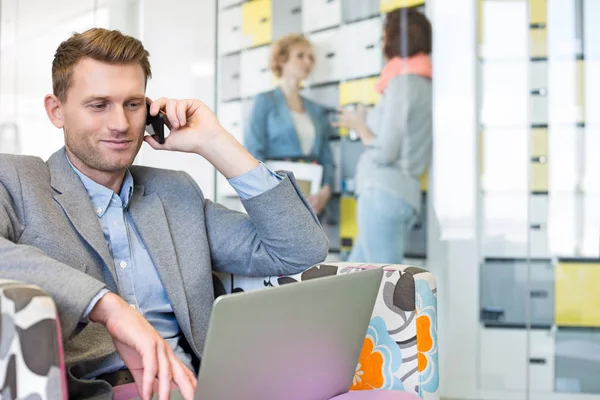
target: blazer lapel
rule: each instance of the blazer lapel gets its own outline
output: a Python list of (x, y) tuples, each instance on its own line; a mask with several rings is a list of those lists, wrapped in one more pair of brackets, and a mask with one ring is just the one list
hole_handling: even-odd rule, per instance
[(167, 218), (161, 201), (157, 193), (152, 193), (144, 196), (144, 186), (136, 185), (129, 206), (129, 210), (136, 227), (152, 259), (167, 293), (177, 319), (183, 331), (192, 335), (189, 310), (182, 277)]
[[(48, 161), (48, 164), (51, 176), (51, 186), (55, 189), (54, 199), (58, 202), (69, 219), (79, 234), (94, 250), (99, 255), (110, 272), (113, 282), (112, 290), (116, 290), (116, 273), (110, 251), (88, 194), (80, 179), (69, 164), (64, 148), (52, 155)], [(106, 283), (111, 287), (110, 283)]]

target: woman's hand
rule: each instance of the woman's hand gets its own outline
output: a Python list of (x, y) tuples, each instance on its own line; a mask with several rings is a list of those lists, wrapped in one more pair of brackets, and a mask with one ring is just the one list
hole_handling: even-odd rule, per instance
[(355, 131), (358, 135), (363, 143), (363, 144), (368, 145), (374, 137), (372, 133), (366, 125), (366, 119), (367, 107), (362, 104), (358, 104), (354, 110), (343, 109), (339, 110), (339, 120), (332, 123), (332, 126), (346, 128)]
[(355, 109), (351, 110), (347, 109), (342, 109), (338, 110), (339, 117), (338, 121), (332, 123), (332, 126), (337, 127), (341, 127), (357, 131), (361, 129), (365, 124), (367, 108), (362, 104), (358, 104)]

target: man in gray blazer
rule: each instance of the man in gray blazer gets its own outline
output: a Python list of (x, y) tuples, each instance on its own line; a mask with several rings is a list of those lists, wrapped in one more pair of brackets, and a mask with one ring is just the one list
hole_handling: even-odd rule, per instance
[[(213, 299), (212, 270), (259, 276), (297, 273), (325, 258), (328, 246), (326, 236), (290, 174), (272, 172), (250, 155), (219, 123), (214, 114), (198, 100), (176, 100), (162, 98), (151, 103), (150, 115), (164, 112), (171, 131), (163, 145), (144, 133), (146, 117), (146, 84), (151, 75), (148, 54), (139, 41), (115, 31), (95, 29), (71, 36), (57, 48), (52, 68), (53, 93), (45, 97), (45, 107), (51, 123), (64, 132), (65, 145), (45, 162), (37, 157), (0, 155), (0, 277), (36, 284), (52, 296), (58, 308), (63, 336), (70, 398), (112, 399), (112, 388), (133, 380), (142, 397), (149, 400), (154, 385), (165, 400), (173, 383), (179, 386), (185, 398), (192, 398), (195, 385), (195, 371), (201, 356)], [(205, 158), (228, 179), (241, 198), (248, 215), (230, 210), (205, 198), (196, 183), (186, 173), (131, 165), (144, 140), (155, 150), (190, 152)]]

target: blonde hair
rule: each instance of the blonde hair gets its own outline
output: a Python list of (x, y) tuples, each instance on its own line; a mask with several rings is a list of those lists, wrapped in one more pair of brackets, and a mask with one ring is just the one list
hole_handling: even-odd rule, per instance
[(71, 84), (71, 78), (74, 67), (81, 59), (88, 58), (111, 64), (138, 64), (143, 68), (146, 84), (151, 75), (151, 69), (149, 61), (149, 53), (138, 39), (123, 34), (116, 30), (109, 30), (101, 28), (93, 28), (81, 33), (75, 33), (68, 39), (60, 44), (56, 51), (52, 65), (52, 74), (53, 94), (61, 101), (66, 101), (67, 91)]
[(277, 78), (281, 78), (282, 72), (281, 63), (287, 62), (289, 58), (291, 48), (297, 45), (304, 45), (312, 47), (311, 43), (302, 35), (298, 34), (289, 34), (284, 36), (277, 41), (273, 43), (271, 50), (270, 61), (270, 67), (272, 72)]

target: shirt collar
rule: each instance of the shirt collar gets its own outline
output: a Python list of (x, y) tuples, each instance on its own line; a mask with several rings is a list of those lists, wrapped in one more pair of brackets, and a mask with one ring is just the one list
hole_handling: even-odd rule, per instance
[(81, 172), (70, 162), (69, 158), (65, 155), (70, 165), (78, 176), (83, 184), (94, 207), (97, 216), (101, 218), (112, 203), (112, 205), (126, 209), (128, 206), (133, 193), (134, 181), (129, 169), (127, 169), (124, 178), (119, 196), (118, 196), (110, 189), (95, 182)]

